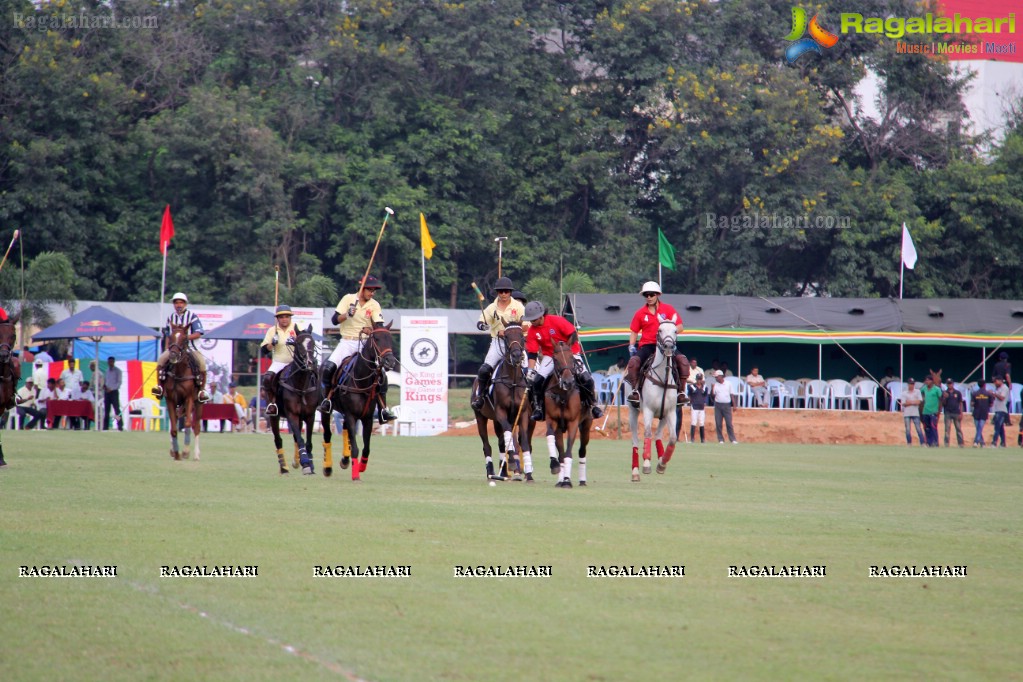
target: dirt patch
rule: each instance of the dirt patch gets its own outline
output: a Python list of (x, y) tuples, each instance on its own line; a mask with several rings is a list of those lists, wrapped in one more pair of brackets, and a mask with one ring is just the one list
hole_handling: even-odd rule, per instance
[[(901, 445), (905, 443), (903, 420), (900, 413), (831, 410), (741, 408), (733, 411), (733, 422), (737, 438), (742, 443), (853, 444), (876, 445)], [(612, 409), (607, 419), (596, 420), (591, 438), (630, 439), (627, 409)], [(448, 430), (442, 435), (477, 436), (476, 424), (466, 425), (462, 423)], [(716, 441), (717, 437), (713, 424), (713, 409), (709, 408), (706, 415), (706, 433), (708, 440)], [(684, 423), (687, 433), (690, 422), (689, 410), (685, 410)], [(968, 440), (972, 440), (972, 424), (968, 427), (964, 422), (964, 430), (969, 432)], [(943, 439), (944, 425), (938, 428)]]

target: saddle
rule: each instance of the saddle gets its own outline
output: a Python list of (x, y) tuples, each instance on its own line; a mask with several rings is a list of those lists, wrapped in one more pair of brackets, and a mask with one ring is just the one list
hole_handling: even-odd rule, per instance
[[(678, 367), (675, 362), (671, 362), (670, 365), (672, 379), (677, 389), (678, 395), (677, 400), (679, 404), (687, 404), (689, 401), (686, 391), (686, 383), (679, 375)], [(640, 367), (638, 380), (636, 389), (641, 396), (649, 371), (653, 364), (655, 356), (651, 355)], [(663, 385), (659, 379), (654, 383), (659, 386)]]
[[(345, 384), (352, 375), (358, 357), (357, 353), (346, 358), (334, 372), (331, 383), (332, 387), (339, 389), (342, 393), (348, 390)], [(382, 376), (382, 372), (378, 372), (378, 383)]]

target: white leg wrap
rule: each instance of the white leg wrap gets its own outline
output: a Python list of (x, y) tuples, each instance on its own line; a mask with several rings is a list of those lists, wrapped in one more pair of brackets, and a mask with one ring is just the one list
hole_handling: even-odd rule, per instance
[(586, 458), (580, 458), (578, 464), (578, 473), (579, 481), (586, 481)]
[(531, 451), (523, 451), (522, 455), (523, 469), (523, 473), (533, 473), (533, 467), (531, 455)]
[(557, 448), (556, 443), (555, 435), (551, 434), (546, 437), (548, 448), (550, 458), (558, 459), (559, 455)]
[(513, 454), (517, 451), (515, 445), (514, 441), (510, 432), (506, 431), (504, 434), (505, 448), (508, 453)]
[(562, 478), (571, 479), (572, 458), (566, 456), (562, 463)]

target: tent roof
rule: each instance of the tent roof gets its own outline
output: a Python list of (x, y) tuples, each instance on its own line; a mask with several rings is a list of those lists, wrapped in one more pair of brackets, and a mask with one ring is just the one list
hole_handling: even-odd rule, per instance
[(92, 306), (33, 335), (33, 341), (61, 339), (86, 338), (94, 338), (110, 336), (156, 337), (160, 335), (152, 329), (111, 311), (102, 306)]

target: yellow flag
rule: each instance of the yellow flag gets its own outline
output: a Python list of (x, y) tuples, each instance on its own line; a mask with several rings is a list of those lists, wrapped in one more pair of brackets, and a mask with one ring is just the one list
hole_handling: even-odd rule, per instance
[(433, 241), (430, 235), (424, 213), (420, 213), (421, 225), (421, 244), (425, 259), (431, 259), (433, 250), (436, 245)]

